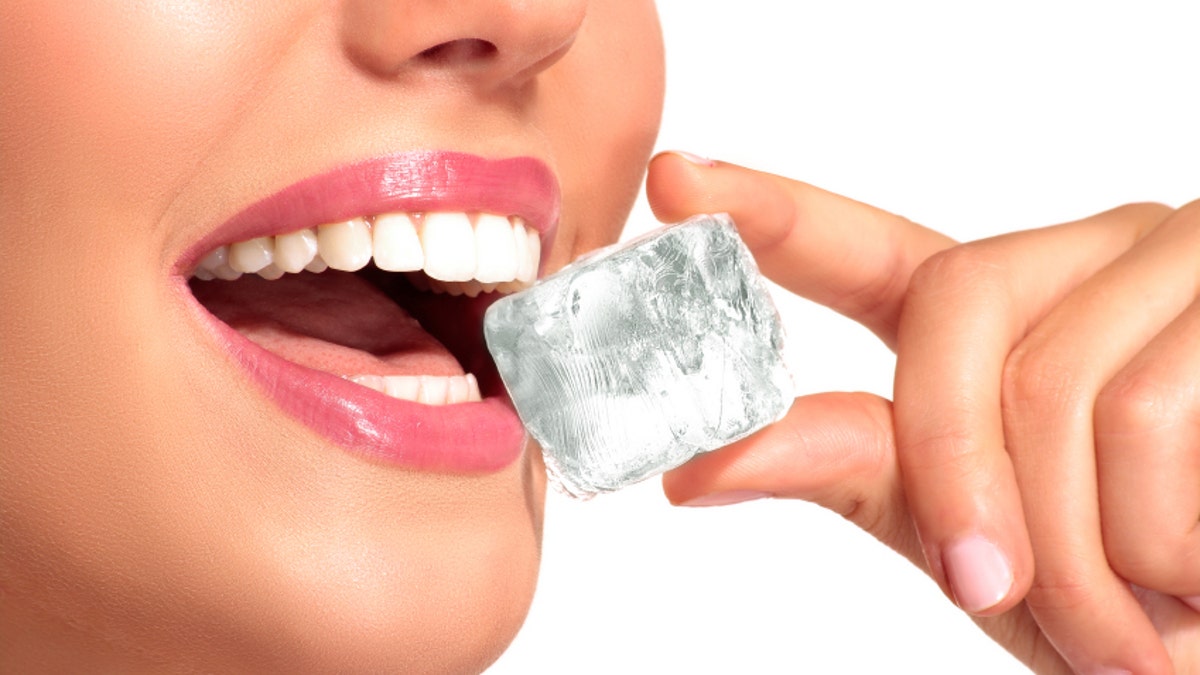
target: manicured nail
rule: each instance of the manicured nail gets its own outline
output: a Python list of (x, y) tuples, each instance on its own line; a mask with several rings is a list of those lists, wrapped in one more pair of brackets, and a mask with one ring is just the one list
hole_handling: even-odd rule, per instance
[(1013, 574), (1010, 563), (1004, 553), (993, 543), (981, 536), (976, 535), (957, 540), (944, 549), (943, 561), (950, 586), (957, 602), (962, 609), (973, 614), (987, 610), (1000, 602), (1009, 594), (1013, 581)]
[(708, 158), (685, 151), (677, 150), (671, 150), (666, 152), (668, 152), (696, 165), (707, 167), (716, 167), (716, 162)]
[(1196, 611), (1200, 613), (1200, 595), (1195, 596), (1181, 597), (1180, 600), (1189, 606)]
[(751, 490), (733, 490), (700, 496), (682, 503), (681, 506), (696, 507), (723, 506), (745, 502), (753, 500), (771, 497), (769, 493)]

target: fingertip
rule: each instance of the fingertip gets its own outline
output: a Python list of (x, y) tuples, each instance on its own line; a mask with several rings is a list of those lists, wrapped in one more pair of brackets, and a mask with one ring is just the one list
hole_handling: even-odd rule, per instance
[(674, 469), (663, 474), (661, 478), (661, 484), (664, 495), (672, 506), (681, 506), (694, 497), (699, 495), (689, 495), (686, 482), (679, 477), (680, 469)]
[(707, 201), (700, 174), (716, 166), (714, 161), (686, 151), (670, 150), (658, 153), (650, 160), (646, 183), (646, 193), (652, 212), (661, 222), (675, 222), (704, 210), (702, 204)]
[(974, 615), (987, 616), (1000, 613), (1015, 604), (1012, 600), (1013, 590), (1016, 577), (1010, 556), (998, 545), (983, 535), (973, 534), (956, 539), (942, 549), (942, 565), (954, 600), (962, 610)]
[(966, 613), (980, 617), (996, 616), (1012, 609), (1023, 601), (1033, 585), (1034, 577), (1033, 548), (1021, 516), (1009, 511), (985, 511), (975, 513), (980, 526), (954, 530), (943, 529), (947, 523), (926, 522), (924, 531), (918, 521), (917, 527), (925, 544), (926, 558), (933, 573), (950, 599)]
[(729, 213), (738, 225), (740, 235), (752, 251), (768, 247), (784, 239), (796, 224), (796, 197), (787, 186), (798, 189), (799, 183), (730, 163), (711, 160), (683, 151), (664, 151), (650, 161), (646, 184), (646, 194), (653, 213), (661, 222), (675, 222), (700, 213)]
[(700, 496), (678, 504), (678, 506), (691, 507), (702, 507), (725, 506), (773, 497), (770, 493), (756, 490), (730, 490)]
[(751, 491), (775, 496), (809, 499), (842, 513), (853, 505), (866, 501), (885, 503), (884, 493), (891, 493), (895, 481), (890, 402), (871, 394), (828, 393), (800, 397), (781, 421), (727, 447), (699, 455), (683, 465), (665, 473), (662, 478), (663, 491), (672, 504), (684, 505), (703, 497), (737, 491)]
[(652, 164), (658, 158), (666, 156), (679, 158), (693, 165), (707, 168), (711, 168), (717, 166), (717, 162), (715, 160), (690, 152), (682, 150), (667, 150), (659, 153), (651, 160)]
[(762, 492), (761, 486), (756, 485), (752, 474), (748, 476), (745, 467), (740, 468), (746, 454), (753, 452), (753, 445), (744, 442), (715, 451), (701, 454), (682, 465), (663, 474), (662, 479), (663, 492), (671, 504), (676, 506), (705, 505), (703, 500), (708, 497), (729, 492), (741, 492), (745, 491)]

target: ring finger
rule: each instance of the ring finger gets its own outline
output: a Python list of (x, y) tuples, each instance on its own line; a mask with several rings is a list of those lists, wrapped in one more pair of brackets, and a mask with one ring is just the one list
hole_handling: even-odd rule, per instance
[(1143, 587), (1183, 597), (1200, 611), (1200, 420), (1200, 321), (1200, 302), (1196, 302), (1143, 350), (1101, 391), (1095, 410), (1096, 453), (1104, 544), (1113, 568), (1124, 578)]
[(1181, 210), (1146, 236), (1133, 249), (1081, 285), (1042, 320), (1013, 351), (1006, 364), (1002, 398), (1005, 438), (1021, 489), (1031, 541), (1037, 561), (1034, 583), (1026, 600), (1039, 623), (1072, 665), (1081, 670), (1106, 668), (1145, 672), (1171, 672), (1166, 654), (1126, 581), (1110, 569), (1102, 538), (1093, 413), (1099, 392), (1121, 369), (1194, 301), (1199, 268), (1193, 255), (1180, 255), (1200, 248), (1200, 227), (1191, 226), (1187, 212)]

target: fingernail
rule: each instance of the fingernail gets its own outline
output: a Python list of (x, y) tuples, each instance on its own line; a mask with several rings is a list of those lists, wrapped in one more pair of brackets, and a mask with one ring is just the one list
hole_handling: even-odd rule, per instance
[(677, 156), (693, 164), (706, 167), (716, 167), (716, 162), (710, 159), (686, 151), (676, 150), (668, 150), (667, 153)]
[(1089, 675), (1132, 675), (1132, 671), (1122, 668), (1103, 667), (1090, 671), (1089, 670)]
[(943, 560), (948, 580), (957, 603), (964, 610), (973, 614), (987, 610), (1002, 601), (1008, 594), (1013, 582), (1013, 572), (1006, 556), (997, 546), (982, 536), (975, 535), (957, 540), (944, 549)]
[(694, 507), (724, 506), (759, 499), (771, 497), (769, 493), (751, 490), (732, 490), (700, 496), (682, 503), (681, 506)]
[(1195, 596), (1180, 597), (1180, 600), (1189, 606), (1195, 611), (1200, 612), (1200, 595)]

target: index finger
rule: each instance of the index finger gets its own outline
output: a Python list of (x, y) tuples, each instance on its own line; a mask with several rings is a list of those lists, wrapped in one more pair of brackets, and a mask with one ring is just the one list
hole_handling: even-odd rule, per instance
[(932, 254), (955, 244), (952, 239), (893, 214), (800, 182), (730, 164), (697, 159), (682, 153), (662, 153), (651, 161), (647, 182), (647, 195), (655, 215), (662, 221), (676, 221), (697, 213), (729, 212), (765, 275), (788, 290), (829, 307), (868, 327), (890, 347), (894, 347), (900, 311), (909, 279), (918, 265)]

